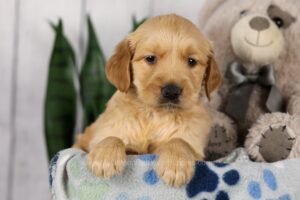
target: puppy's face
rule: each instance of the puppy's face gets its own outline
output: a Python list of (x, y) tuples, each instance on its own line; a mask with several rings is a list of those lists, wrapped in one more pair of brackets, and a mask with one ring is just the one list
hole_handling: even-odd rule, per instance
[(138, 99), (145, 104), (152, 107), (169, 108), (185, 108), (199, 101), (199, 96), (202, 84), (205, 85), (207, 96), (220, 84), (220, 74), (212, 53), (210, 44), (191, 22), (181, 17), (174, 15), (167, 15), (153, 18), (149, 20), (118, 45), (116, 52), (107, 64), (106, 69), (108, 77), (117, 88), (121, 91), (135, 91)]

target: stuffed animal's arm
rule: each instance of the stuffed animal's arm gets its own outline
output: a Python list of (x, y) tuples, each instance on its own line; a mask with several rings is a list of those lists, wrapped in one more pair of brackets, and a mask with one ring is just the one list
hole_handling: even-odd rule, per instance
[(300, 92), (298, 92), (294, 94), (288, 99), (287, 106), (287, 110), (289, 114), (294, 115), (300, 115)]
[(237, 147), (237, 130), (236, 125), (230, 117), (214, 108), (210, 107), (209, 108), (209, 112), (212, 117), (213, 121), (213, 123), (210, 134), (208, 145), (205, 152), (207, 161), (208, 160), (215, 160), (222, 157), (226, 156), (231, 152)]

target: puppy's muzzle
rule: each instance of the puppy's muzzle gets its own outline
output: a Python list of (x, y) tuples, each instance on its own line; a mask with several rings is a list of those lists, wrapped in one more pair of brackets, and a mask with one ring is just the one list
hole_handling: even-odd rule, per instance
[(170, 101), (174, 103), (178, 103), (179, 98), (182, 93), (182, 88), (181, 88), (174, 84), (168, 84), (161, 88), (161, 95), (164, 100)]

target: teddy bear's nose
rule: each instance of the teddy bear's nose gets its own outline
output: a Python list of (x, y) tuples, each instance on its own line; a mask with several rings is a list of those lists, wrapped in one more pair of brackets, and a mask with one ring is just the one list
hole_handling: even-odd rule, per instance
[(252, 19), (251, 20), (249, 23), (251, 28), (258, 31), (262, 31), (268, 29), (270, 27), (270, 23), (267, 19), (263, 17), (258, 16), (256, 17), (255, 17)]

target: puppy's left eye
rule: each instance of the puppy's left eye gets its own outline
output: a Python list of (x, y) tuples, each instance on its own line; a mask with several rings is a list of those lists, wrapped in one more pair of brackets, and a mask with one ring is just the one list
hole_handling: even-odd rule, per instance
[(148, 56), (147, 57), (146, 55), (145, 60), (147, 63), (152, 65), (156, 63), (157, 61), (157, 60), (156, 56), (152, 55)]
[(188, 61), (188, 65), (191, 67), (195, 67), (198, 63), (197, 60), (196, 60), (192, 58), (188, 58), (187, 63)]

